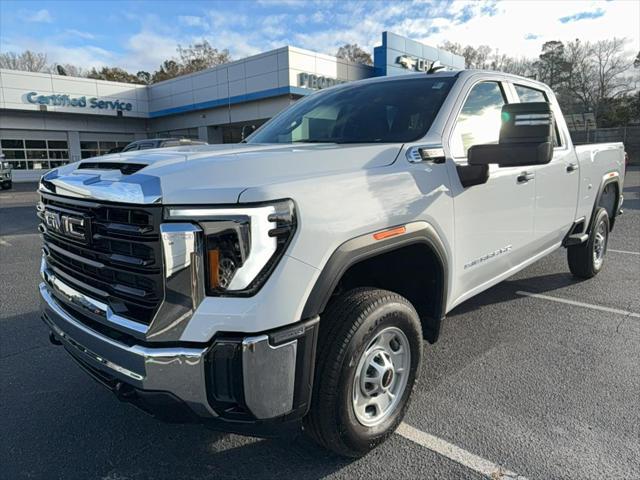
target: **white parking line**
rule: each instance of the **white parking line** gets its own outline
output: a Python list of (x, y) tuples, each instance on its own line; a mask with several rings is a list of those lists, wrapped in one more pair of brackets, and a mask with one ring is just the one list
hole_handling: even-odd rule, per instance
[(577, 301), (568, 299), (555, 297), (546, 295), (523, 291), (515, 292), (519, 295), (542, 299), (562, 303), (588, 308), (596, 310), (609, 312), (637, 318), (640, 318), (640, 314), (638, 313), (597, 305)]
[(401, 436), (415, 443), (470, 469), (475, 471), (493, 480), (527, 480), (527, 478), (505, 469), (499, 465), (456, 446), (444, 440), (417, 429), (403, 422), (395, 432)]
[(628, 251), (623, 250), (607, 249), (607, 252), (611, 252), (627, 254), (636, 255), (640, 255), (640, 252)]
[(0, 246), (6, 246), (10, 247), (13, 245), (4, 239), (5, 238), (0, 237)]

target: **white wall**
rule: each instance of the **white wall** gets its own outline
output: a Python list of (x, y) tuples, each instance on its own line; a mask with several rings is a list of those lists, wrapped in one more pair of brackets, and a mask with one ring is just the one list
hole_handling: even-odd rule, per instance
[[(43, 73), (26, 72), (0, 69), (0, 108), (39, 111), (39, 105), (27, 102), (24, 96), (28, 93), (34, 91), (41, 95), (68, 95), (72, 97), (82, 97), (91, 98), (96, 97), (100, 100), (111, 101), (120, 101), (132, 104), (132, 110), (123, 112), (124, 117), (138, 117), (145, 118), (148, 114), (148, 107), (147, 86), (139, 85), (49, 74)], [(117, 117), (116, 110), (84, 107), (59, 106), (47, 105), (47, 111), (57, 112), (78, 113), (89, 115), (108, 116)]]

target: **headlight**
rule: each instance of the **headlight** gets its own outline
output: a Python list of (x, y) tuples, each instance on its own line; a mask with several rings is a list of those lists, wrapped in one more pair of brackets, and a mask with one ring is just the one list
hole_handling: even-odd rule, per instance
[(206, 287), (208, 295), (252, 295), (262, 286), (283, 254), (295, 231), (296, 221), (293, 200), (281, 200), (273, 203), (245, 206), (218, 208), (186, 207), (166, 207), (165, 218), (169, 220), (189, 221), (197, 223), (204, 231)]

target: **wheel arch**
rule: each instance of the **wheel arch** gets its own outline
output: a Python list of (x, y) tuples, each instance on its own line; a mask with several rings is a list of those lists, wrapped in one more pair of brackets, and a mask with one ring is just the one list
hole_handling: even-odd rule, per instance
[[(587, 233), (592, 227), (598, 207), (605, 207), (609, 216), (610, 224), (610, 230), (612, 230), (615, 222), (615, 219), (619, 211), (621, 199), (621, 193), (622, 189), (620, 183), (620, 177), (618, 172), (609, 172), (603, 176), (592, 210), (588, 226)], [(608, 199), (611, 195), (605, 192), (610, 185), (613, 189), (613, 200)]]
[[(381, 232), (372, 232), (356, 237), (341, 244), (333, 253), (322, 270), (312, 289), (303, 309), (302, 318), (308, 318), (322, 314), (333, 295), (339, 292), (346, 282), (348, 287), (367, 286), (382, 288), (394, 291), (406, 297), (413, 303), (421, 318), (425, 338), (432, 343), (437, 340), (441, 322), (445, 315), (448, 291), (449, 265), (445, 246), (434, 227), (426, 222), (420, 221), (390, 228), (389, 231), (403, 230), (403, 234), (377, 239), (373, 236)], [(377, 267), (401, 269), (407, 265), (417, 267), (411, 269), (411, 276), (394, 276), (392, 271), (388, 271), (385, 278), (374, 278), (366, 273)], [(434, 266), (426, 272), (417, 271), (421, 267)], [(419, 282), (411, 282), (415, 279), (424, 280)]]

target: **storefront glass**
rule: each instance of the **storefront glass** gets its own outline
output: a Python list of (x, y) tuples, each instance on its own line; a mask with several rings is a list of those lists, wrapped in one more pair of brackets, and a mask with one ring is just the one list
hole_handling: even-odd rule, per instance
[(68, 163), (69, 154), (67, 141), (55, 140), (35, 140), (13, 139), (2, 139), (0, 143), (6, 161), (9, 161), (13, 169), (22, 170), (44, 170), (66, 164)]

